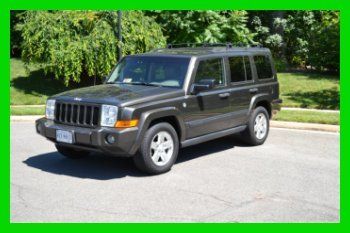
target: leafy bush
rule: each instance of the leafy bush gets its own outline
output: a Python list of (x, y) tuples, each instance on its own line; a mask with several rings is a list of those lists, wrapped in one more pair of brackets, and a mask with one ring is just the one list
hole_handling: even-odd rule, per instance
[(265, 11), (257, 11), (255, 12), (250, 12), (250, 26), (256, 34), (255, 38), (258, 42), (271, 49), (275, 57), (284, 61), (290, 67), (305, 68), (303, 69), (311, 68), (320, 71), (328, 71), (339, 72), (340, 65), (339, 52), (339, 12), (335, 11), (279, 11), (268, 13)]
[[(28, 63), (40, 63), (46, 72), (54, 73), (55, 78), (64, 80), (65, 85), (69, 86), (69, 82), (80, 82), (82, 77), (88, 77), (101, 78), (108, 74), (116, 63), (117, 59), (118, 40), (116, 36), (116, 12), (82, 11), (26, 11), (23, 24), (19, 25), (23, 37), (22, 48), (22, 59)], [(158, 25), (151, 18), (144, 16), (142, 12), (138, 11), (132, 11), (124, 13), (123, 20), (123, 37), (125, 41), (124, 46), (123, 54), (143, 52), (155, 47), (164, 46), (165, 40)]]
[(287, 65), (286, 61), (282, 59), (277, 57), (278, 58), (274, 59), (274, 63), (276, 71), (279, 72), (283, 72), (287, 70)]

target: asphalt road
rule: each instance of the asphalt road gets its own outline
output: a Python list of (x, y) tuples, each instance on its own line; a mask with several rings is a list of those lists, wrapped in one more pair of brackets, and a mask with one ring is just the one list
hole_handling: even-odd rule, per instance
[(55, 151), (54, 145), (35, 133), (33, 122), (12, 122), (11, 127), (11, 222), (339, 222), (339, 134), (296, 130), (272, 129), (264, 146), (248, 147), (236, 141), (231, 137), (227, 137), (181, 150), (181, 154), (178, 161), (169, 173), (156, 176), (145, 176), (137, 171), (130, 159), (116, 158), (95, 155), (81, 160), (70, 160), (63, 157)]

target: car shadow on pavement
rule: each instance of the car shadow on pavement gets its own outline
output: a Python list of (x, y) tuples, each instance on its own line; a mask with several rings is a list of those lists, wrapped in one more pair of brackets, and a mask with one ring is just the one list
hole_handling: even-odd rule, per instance
[(248, 147), (248, 145), (241, 142), (238, 136), (239, 135), (232, 135), (206, 142), (192, 146), (181, 149), (180, 149), (176, 164), (177, 163), (180, 163), (188, 161), (203, 156), (209, 156), (214, 154), (215, 153), (221, 152), (227, 150), (232, 149), (235, 147)]
[[(148, 176), (136, 169), (131, 158), (113, 157), (102, 155), (92, 155), (82, 159), (67, 159), (57, 152), (48, 153), (32, 156), (22, 162), (31, 167), (55, 174), (70, 176), (79, 178), (83, 178), (101, 180), (106, 180), (127, 177), (125, 176), (141, 177)], [(240, 147), (245, 145), (236, 140), (231, 136), (229, 136), (186, 148), (180, 150), (180, 153), (176, 163), (181, 163), (203, 156), (209, 156), (215, 153), (234, 148), (236, 146)]]
[(125, 176), (129, 176), (140, 177), (145, 175), (137, 170), (133, 163), (132, 159), (129, 158), (115, 157), (93, 154), (84, 158), (78, 159), (70, 159), (63, 156), (57, 152), (51, 152), (47, 153), (33, 156), (24, 161), (23, 162), (27, 165), (39, 169), (43, 171), (61, 175), (71, 176), (81, 178), (93, 179), (100, 180), (106, 180), (125, 177)]

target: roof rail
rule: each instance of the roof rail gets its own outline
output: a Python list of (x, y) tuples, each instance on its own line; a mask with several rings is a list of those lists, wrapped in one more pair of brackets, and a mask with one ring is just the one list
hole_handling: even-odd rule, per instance
[(232, 43), (226, 42), (228, 43), (187, 43), (171, 44), (167, 44), (166, 48), (168, 49), (190, 47), (210, 47), (221, 46), (225, 46), (226, 48), (227, 49), (232, 48)]

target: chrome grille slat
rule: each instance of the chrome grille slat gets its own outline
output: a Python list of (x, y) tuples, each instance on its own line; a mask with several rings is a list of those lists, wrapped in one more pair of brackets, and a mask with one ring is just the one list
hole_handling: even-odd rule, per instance
[(55, 111), (55, 122), (63, 124), (73, 125), (87, 127), (95, 127), (99, 125), (100, 106), (96, 104), (81, 103), (71, 102), (63, 102), (57, 101)]
[(65, 104), (65, 112), (64, 116), (65, 114), (63, 122), (67, 123), (67, 118), (68, 108), (68, 104)]
[(80, 122), (80, 105), (77, 105), (77, 110), (78, 114), (77, 112), (77, 117), (76, 124), (79, 124)]
[(90, 125), (94, 126), (93, 125), (93, 121), (94, 111), (94, 107), (91, 107), (91, 115), (90, 119), (91, 117), (90, 121)]
[(86, 123), (87, 113), (86, 115), (87, 111), (87, 107), (88, 106), (84, 105), (84, 111), (83, 115), (84, 117), (83, 122), (84, 126)]

